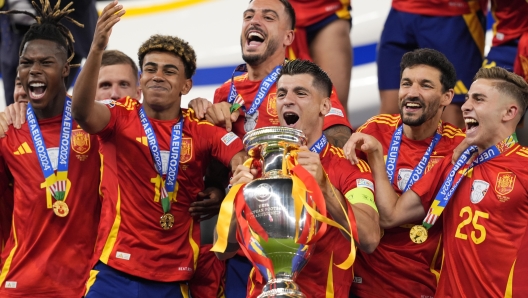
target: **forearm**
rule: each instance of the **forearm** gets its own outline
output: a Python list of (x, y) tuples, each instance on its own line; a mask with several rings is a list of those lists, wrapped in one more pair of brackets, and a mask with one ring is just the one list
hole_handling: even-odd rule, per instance
[(323, 131), (329, 143), (337, 147), (342, 148), (346, 143), (350, 137), (352, 133), (350, 128), (346, 126), (342, 125), (335, 125)]
[(234, 173), (239, 165), (241, 165), (246, 161), (248, 157), (245, 151), (239, 151), (231, 160), (230, 165), (232, 173)]
[(353, 204), (352, 207), (355, 217), (358, 234), (359, 244), (359, 248), (363, 251), (367, 253), (372, 253), (375, 249), (379, 243), (380, 239), (380, 234), (379, 217), (376, 211), (371, 207), (367, 205), (363, 204)]
[(95, 100), (99, 70), (101, 66), (101, 62), (103, 51), (92, 48), (82, 69), (77, 78), (74, 88), (74, 95), (72, 103), (72, 113), (74, 118), (81, 126), (88, 120), (90, 115), (92, 114), (95, 107)]

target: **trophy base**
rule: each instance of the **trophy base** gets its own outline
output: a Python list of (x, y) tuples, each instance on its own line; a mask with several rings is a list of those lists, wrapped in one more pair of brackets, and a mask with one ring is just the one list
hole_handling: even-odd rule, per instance
[(292, 280), (290, 275), (281, 273), (277, 274), (277, 278), (269, 280), (267, 284), (265, 285), (261, 294), (256, 298), (287, 298), (285, 297), (294, 298), (307, 298), (300, 290), (297, 284)]

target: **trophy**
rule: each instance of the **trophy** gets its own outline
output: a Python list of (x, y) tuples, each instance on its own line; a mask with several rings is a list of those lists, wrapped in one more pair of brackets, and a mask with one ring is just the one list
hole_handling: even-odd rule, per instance
[(267, 241), (252, 232), (250, 239), (245, 239), (246, 243), (250, 242), (264, 257), (271, 260), (274, 276), (266, 266), (255, 266), (264, 276), (270, 276), (262, 292), (258, 297), (306, 297), (300, 290), (293, 280), (305, 264), (313, 248), (313, 244), (307, 245), (299, 244), (300, 235), (307, 235), (310, 229), (312, 234), (318, 227), (317, 222), (311, 218), (302, 204), (295, 206), (295, 201), (292, 196), (293, 182), (285, 163), (292, 149), (297, 149), (302, 145), (306, 145), (307, 139), (300, 130), (284, 127), (266, 127), (251, 131), (245, 135), (243, 142), (246, 150), (253, 158), (253, 164), (257, 163), (262, 173), (260, 177), (247, 184), (243, 189), (243, 195), (248, 212), (243, 213), (244, 218), (236, 220), (247, 220), (249, 226), (252, 231), (256, 229), (251, 225), (251, 221), (267, 234)]

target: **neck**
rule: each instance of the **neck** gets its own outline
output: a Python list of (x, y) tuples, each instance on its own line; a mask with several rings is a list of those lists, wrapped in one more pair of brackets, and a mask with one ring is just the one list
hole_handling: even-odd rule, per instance
[(179, 104), (174, 104), (170, 107), (160, 108), (156, 106), (151, 106), (145, 103), (143, 105), (145, 112), (147, 116), (148, 117), (152, 119), (163, 120), (171, 120), (178, 119), (180, 115), (181, 110)]
[(260, 81), (264, 79), (268, 74), (270, 74), (275, 67), (284, 63), (284, 55), (280, 56), (281, 55), (276, 55), (269, 58), (265, 61), (257, 65), (247, 65), (248, 69), (248, 77), (250, 81)]
[(418, 126), (410, 126), (403, 123), (403, 132), (406, 137), (412, 140), (417, 140), (417, 141), (426, 139), (433, 136), (437, 130), (441, 115), (437, 115)]
[(319, 139), (323, 134), (323, 132), (321, 131), (317, 131), (319, 132), (313, 133), (310, 135), (305, 136), (308, 138), (307, 139), (307, 147), (310, 149)]
[(482, 144), (477, 144), (478, 151), (479, 155), (491, 147), (498, 144), (502, 141), (504, 140), (515, 132), (515, 129), (504, 129), (497, 128), (497, 132), (494, 137), (490, 138), (489, 141), (486, 142)]
[(36, 108), (33, 108), (35, 115), (38, 119), (45, 119), (54, 117), (62, 114), (64, 109), (65, 100), (66, 94), (65, 90), (64, 93), (60, 92), (58, 96), (51, 101), (46, 107), (40, 109)]

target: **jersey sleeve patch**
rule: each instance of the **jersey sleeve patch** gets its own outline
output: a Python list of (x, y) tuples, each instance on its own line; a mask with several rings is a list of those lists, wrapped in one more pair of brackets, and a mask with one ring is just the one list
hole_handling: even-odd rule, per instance
[(344, 116), (343, 112), (339, 109), (335, 108), (331, 108), (329, 112), (329, 113), (326, 114), (325, 117), (327, 116), (331, 116), (333, 115), (341, 117), (345, 117)]
[(374, 192), (374, 186), (373, 182), (367, 179), (356, 179), (356, 183), (358, 188), (363, 187), (363, 188), (367, 188)]
[(228, 132), (230, 133), (225, 134), (221, 139), (223, 143), (227, 146), (229, 146), (234, 140), (238, 138), (238, 136), (232, 132)]

